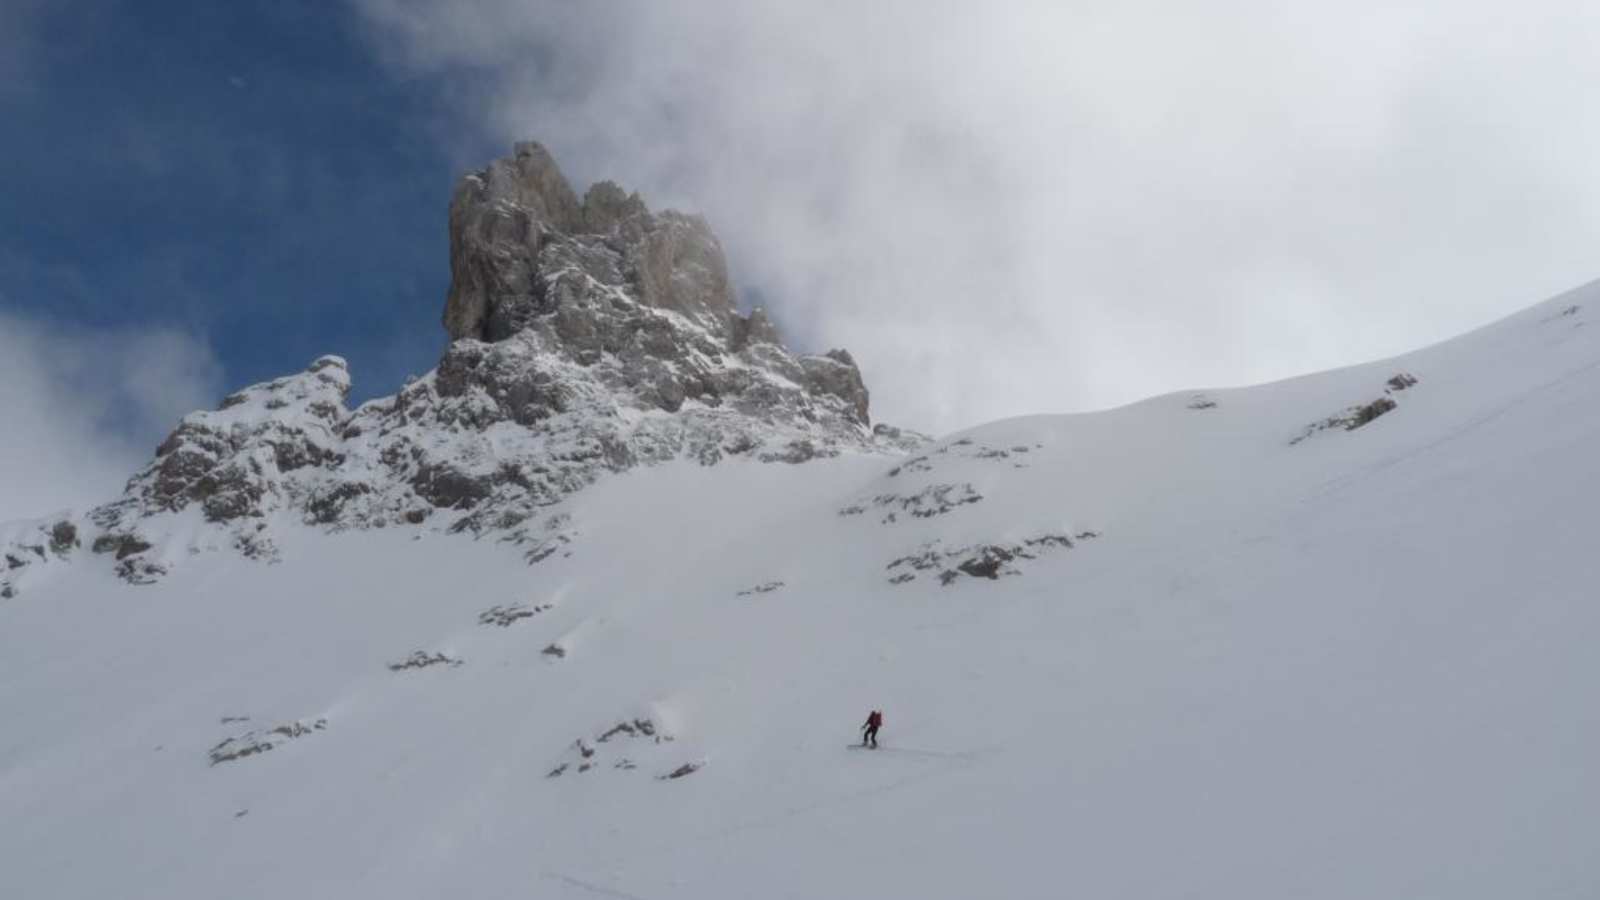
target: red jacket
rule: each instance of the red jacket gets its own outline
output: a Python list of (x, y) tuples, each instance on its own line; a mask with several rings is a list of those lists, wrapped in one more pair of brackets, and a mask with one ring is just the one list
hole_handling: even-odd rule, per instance
[(883, 721), (883, 717), (880, 711), (872, 711), (867, 719), (865, 727), (870, 728), (881, 728)]

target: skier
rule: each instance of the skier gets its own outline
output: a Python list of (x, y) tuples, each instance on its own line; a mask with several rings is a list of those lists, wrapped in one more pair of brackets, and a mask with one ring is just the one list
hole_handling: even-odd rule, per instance
[(883, 715), (881, 711), (872, 710), (862, 728), (863, 732), (862, 746), (877, 749), (877, 734), (883, 723)]

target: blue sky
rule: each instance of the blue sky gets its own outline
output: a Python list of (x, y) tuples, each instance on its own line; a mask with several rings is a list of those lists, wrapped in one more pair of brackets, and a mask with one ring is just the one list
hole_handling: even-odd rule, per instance
[(450, 187), (469, 157), (447, 155), (438, 131), (450, 122), (445, 80), (403, 80), (383, 68), (364, 41), (354, 13), (334, 3), (289, 1), (268, 3), (118, 2), (35, 4), (24, 76), (0, 95), (0, 119), (6, 122), (6, 165), (0, 168), (0, 309), (63, 330), (174, 327), (210, 345), (221, 365), (223, 384), (240, 385), (294, 370), (324, 352), (350, 357), (360, 398), (391, 392), (407, 373), (429, 369), (443, 341), (437, 320), (449, 278), (445, 218)]

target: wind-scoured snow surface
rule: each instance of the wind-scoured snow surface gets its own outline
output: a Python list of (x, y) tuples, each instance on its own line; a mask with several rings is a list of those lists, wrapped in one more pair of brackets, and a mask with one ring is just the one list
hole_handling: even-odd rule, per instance
[[(1595, 511), (1600, 505), (1600, 289), (1591, 286), (1454, 341), (1402, 358), (1261, 387), (1170, 395), (1102, 414), (1030, 417), (982, 426), (900, 459), (851, 454), (797, 465), (671, 463), (604, 478), (568, 499), (570, 543), (532, 567), (517, 546), (407, 526), (332, 534), (277, 522), (277, 563), (200, 553), (154, 585), (128, 586), (85, 551), (43, 565), (0, 610), (0, 881), (17, 898), (851, 897), (964, 898), (1584, 898), (1600, 895), (1600, 672)], [(881, 752), (847, 749), (871, 708), (886, 714)]]

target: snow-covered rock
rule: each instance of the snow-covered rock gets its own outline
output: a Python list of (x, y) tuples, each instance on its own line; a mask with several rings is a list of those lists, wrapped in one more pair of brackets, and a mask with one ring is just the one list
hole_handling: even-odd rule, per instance
[(38, 575), (42, 569), (53, 567), (65, 562), (83, 545), (78, 527), (68, 512), (44, 519), (0, 523), (0, 601), (16, 597), (21, 581)]
[(287, 521), (334, 529), (420, 526), (503, 536), (527, 545), (534, 561), (573, 539), (555, 505), (605, 474), (686, 457), (708, 466), (732, 457), (793, 464), (850, 452), (900, 454), (925, 443), (925, 436), (869, 422), (868, 391), (848, 351), (795, 355), (763, 312), (738, 313), (720, 244), (703, 219), (671, 211), (656, 213), (609, 181), (594, 185), (580, 203), (547, 150), (526, 142), (511, 156), (461, 179), (450, 208), (452, 281), (443, 319), (452, 340), (436, 368), (385, 398), (347, 409), (351, 373), (341, 357), (322, 356), (301, 373), (246, 388), (226, 398), (219, 409), (187, 415), (121, 497), (91, 511), (84, 521), (96, 553), (109, 555), (125, 580), (148, 584), (195, 551), (227, 547), (254, 559), (277, 560), (276, 531)]

